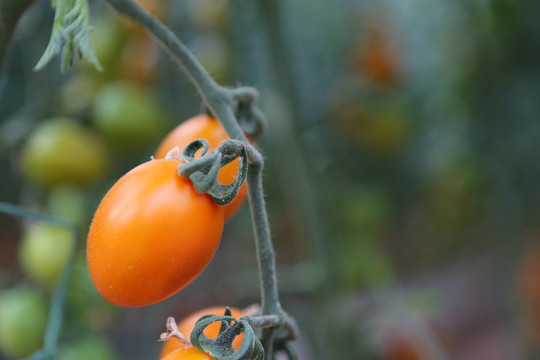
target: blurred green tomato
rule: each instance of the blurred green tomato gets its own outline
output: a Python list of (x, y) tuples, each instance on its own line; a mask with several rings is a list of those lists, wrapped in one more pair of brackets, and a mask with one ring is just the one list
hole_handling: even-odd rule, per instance
[[(120, 21), (119, 16), (112, 15), (108, 12), (102, 12), (95, 17), (96, 20), (92, 27), (93, 28), (93, 32), (91, 36), (92, 44), (98, 59), (106, 71), (114, 65), (119, 57), (125, 40), (127, 36), (127, 31)], [(94, 68), (88, 62), (89, 67)]]
[(186, 10), (188, 17), (195, 26), (204, 29), (215, 29), (224, 27), (227, 21), (227, 16), (228, 0), (191, 0), (186, 3)]
[(24, 144), (21, 155), (21, 166), (23, 174), (38, 185), (47, 186), (66, 184), (85, 185), (97, 179), (104, 171), (106, 167), (107, 157), (104, 146), (100, 140), (92, 133), (68, 118), (53, 118), (42, 123), (36, 128)]
[(27, 356), (38, 350), (42, 347), (48, 316), (48, 311), (46, 302), (39, 292), (30, 288), (14, 288), (0, 293), (0, 350), (9, 357), (17, 358)]
[(73, 245), (74, 239), (71, 231), (58, 227), (40, 224), (32, 224), (26, 231), (21, 242), (20, 255), (21, 264), (24, 271), (38, 282), (50, 288), (54, 287), (57, 282), (62, 271), (69, 259), (71, 249)]
[(226, 39), (218, 33), (202, 33), (196, 37), (190, 45), (192, 51), (203, 66), (213, 78), (219, 81), (225, 81), (229, 79), (231, 74), (232, 63), (231, 54)]
[(77, 188), (69, 186), (60, 186), (52, 189), (49, 193), (47, 204), (47, 212), (52, 215), (69, 220), (77, 224), (83, 224), (86, 219), (86, 198), (84, 192)]
[(149, 89), (138, 83), (126, 81), (119, 81), (103, 85), (96, 97), (93, 106), (93, 116), (92, 120), (97, 129), (107, 136), (115, 146), (124, 147), (135, 147), (150, 144), (160, 136), (165, 126), (165, 116), (163, 111)]
[(117, 359), (115, 352), (109, 342), (101, 338), (94, 336), (88, 336), (80, 339), (73, 343), (64, 345), (59, 349), (58, 360), (113, 360)]
[(70, 114), (77, 114), (85, 112), (90, 106), (99, 86), (99, 82), (98, 78), (86, 70), (85, 72), (81, 72), (71, 77), (62, 85), (61, 92), (61, 97), (63, 108)]

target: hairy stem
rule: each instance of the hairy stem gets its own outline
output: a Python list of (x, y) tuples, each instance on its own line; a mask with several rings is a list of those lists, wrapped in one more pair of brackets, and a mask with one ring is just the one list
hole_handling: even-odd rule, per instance
[[(131, 0), (105, 0), (115, 8), (118, 12), (134, 21), (150, 32), (158, 41), (163, 48), (168, 51), (193, 84), (208, 108), (221, 122), (230, 138), (249, 143), (237, 121), (232, 108), (233, 101), (254, 101), (258, 95), (256, 90), (248, 87), (235, 89), (228, 89), (217, 84), (200, 64), (187, 48), (171, 30)], [(264, 161), (261, 155), (257, 152), (250, 154), (248, 175), (247, 177), (250, 207), (255, 235), (257, 256), (261, 285), (261, 303), (263, 315), (278, 315), (283, 322), (285, 317), (279, 301), (276, 277), (275, 258), (268, 219), (265, 206), (262, 182), (262, 172), (264, 165)], [(276, 327), (263, 329), (263, 343), (266, 353), (265, 358), (272, 359), (272, 348), (274, 334)]]

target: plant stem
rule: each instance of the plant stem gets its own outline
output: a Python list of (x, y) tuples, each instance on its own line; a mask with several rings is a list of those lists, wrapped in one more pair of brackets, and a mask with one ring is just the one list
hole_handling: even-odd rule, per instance
[[(200, 64), (187, 48), (171, 30), (131, 0), (104, 0), (109, 3), (120, 13), (133, 20), (151, 33), (178, 64), (190, 80), (211, 112), (221, 121), (230, 138), (249, 143), (235, 117), (231, 105), (234, 100), (253, 101), (259, 96), (255, 89), (249, 88), (228, 89), (217, 84)], [(263, 315), (278, 315), (284, 324), (286, 316), (281, 308), (278, 295), (275, 264), (275, 257), (264, 199), (262, 180), (262, 171), (264, 167), (264, 161), (262, 157), (257, 151), (252, 151), (249, 157), (249, 166), (247, 179), (249, 196), (249, 201), (256, 242), (256, 249), (261, 285), (261, 306)], [(266, 354), (265, 359), (272, 359), (272, 344), (275, 327), (263, 329), (262, 341)]]

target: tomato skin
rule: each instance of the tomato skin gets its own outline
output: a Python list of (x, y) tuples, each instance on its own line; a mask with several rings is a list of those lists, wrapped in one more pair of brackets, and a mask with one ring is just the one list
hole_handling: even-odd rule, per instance
[(23, 172), (30, 180), (39, 185), (47, 187), (62, 184), (85, 185), (97, 179), (105, 171), (107, 160), (104, 146), (98, 137), (75, 122), (67, 118), (54, 118), (42, 122), (33, 132), (24, 144), (21, 155), (21, 167)]
[(194, 190), (190, 180), (180, 177), (177, 173), (178, 160), (162, 159), (149, 161), (138, 166), (123, 176), (107, 193), (96, 211), (88, 234), (87, 257), (90, 275), (95, 286), (104, 298), (115, 305), (126, 306), (146, 306), (160, 301), (172, 295), (187, 285), (206, 267), (218, 247), (223, 229), (223, 210), (206, 194), (199, 194)]
[[(223, 315), (225, 310), (225, 306), (215, 306), (203, 309), (191, 314), (178, 323), (178, 328), (182, 334), (189, 339), (191, 333), (198, 319), (207, 314)], [(185, 345), (176, 338), (173, 337), (164, 343), (160, 356), (163, 357), (177, 349), (182, 347)], [(210, 338), (216, 338), (219, 333), (221, 322), (215, 322), (204, 328), (204, 335)], [(239, 318), (245, 314), (242, 310), (235, 308), (230, 308), (232, 317)], [(238, 349), (243, 341), (243, 334), (241, 334), (235, 338), (233, 342), (233, 348)]]
[(22, 267), (26, 273), (40, 283), (51, 289), (55, 286), (60, 276), (62, 271), (69, 259), (74, 241), (73, 233), (70, 230), (63, 228), (41, 224), (34, 224), (26, 230), (22, 240), (19, 254)]
[(38, 350), (42, 346), (48, 317), (48, 312), (47, 305), (44, 299), (38, 291), (34, 289), (25, 287), (21, 287), (4, 291), (0, 293), (0, 351), (10, 357), (19, 358), (29, 355)]
[(208, 354), (204, 352), (193, 347), (189, 347), (185, 348), (181, 347), (176, 349), (170, 353), (160, 359), (163, 360), (214, 360), (214, 358)]
[[(196, 139), (203, 138), (209, 141), (211, 151), (216, 148), (229, 138), (225, 130), (219, 121), (206, 114), (201, 114), (185, 121), (170, 132), (159, 145), (155, 155), (156, 159), (165, 158), (168, 152), (176, 146), (182, 151), (187, 144)], [(245, 182), (239, 190), (235, 199), (230, 203), (224, 206), (225, 220), (230, 219), (239, 209), (243, 204), (247, 196), (247, 186)], [(219, 182), (223, 184), (230, 184), (237, 178), (238, 172), (239, 160), (235, 160), (221, 168), (218, 177)]]

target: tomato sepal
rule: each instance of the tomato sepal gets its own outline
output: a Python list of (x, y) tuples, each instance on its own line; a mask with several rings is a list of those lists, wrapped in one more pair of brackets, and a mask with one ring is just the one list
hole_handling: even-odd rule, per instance
[[(240, 188), (246, 179), (248, 167), (246, 144), (237, 140), (225, 140), (217, 149), (206, 155), (210, 145), (206, 139), (196, 139), (188, 144), (182, 152), (181, 159), (182, 160), (178, 167), (178, 174), (183, 177), (188, 178), (192, 181), (194, 187), (197, 192), (209, 194), (216, 203), (220, 205), (226, 205), (232, 202), (237, 195)], [(220, 168), (239, 158), (238, 176), (233, 183), (226, 185), (220, 184), (217, 179)], [(195, 155), (202, 147), (202, 156), (195, 158)]]
[[(203, 316), (198, 320), (193, 329), (190, 336), (190, 340), (193, 346), (212, 355), (213, 357), (230, 360), (253, 359), (259, 360), (264, 358), (264, 349), (260, 341), (248, 321), (237, 319), (229, 315), (218, 316), (209, 314)], [(206, 327), (217, 321), (221, 321), (221, 327), (219, 335), (214, 339), (208, 338), (203, 332)], [(244, 335), (241, 345), (237, 350), (233, 349), (232, 344), (236, 336), (240, 335), (242, 332)]]

